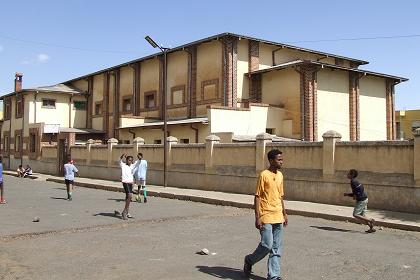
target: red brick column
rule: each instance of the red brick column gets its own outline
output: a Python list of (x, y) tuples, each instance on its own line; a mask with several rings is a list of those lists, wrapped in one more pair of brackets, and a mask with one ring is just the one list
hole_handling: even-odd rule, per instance
[(360, 77), (358, 73), (349, 72), (349, 123), (350, 141), (356, 141), (360, 140), (360, 104), (359, 100), (360, 98), (359, 81)]
[(106, 138), (110, 138), (109, 133), (109, 73), (107, 72), (102, 75), (104, 75), (103, 82), (103, 106), (102, 104), (103, 110), (103, 129), (105, 133), (106, 137), (105, 135)]
[(225, 37), (222, 39), (223, 51), (223, 77), (224, 99), (224, 105), (231, 107), (236, 107), (237, 103), (237, 39), (233, 37)]
[(196, 117), (196, 111), (197, 89), (197, 47), (195, 46), (191, 46), (188, 50), (189, 55), (188, 58), (188, 94), (189, 96), (188, 109), (189, 118)]
[(87, 105), (86, 120), (86, 127), (88, 128), (92, 128), (92, 124), (93, 106), (93, 101), (92, 103), (93, 97), (93, 86), (94, 80), (92, 75), (91, 77), (89, 77), (87, 81), (88, 81)]
[(163, 102), (164, 98), (163, 99), (164, 89), (164, 56), (160, 56), (159, 59), (159, 88), (158, 97), (159, 101), (156, 101), (156, 104), (160, 104), (158, 106), (160, 119), (164, 120), (164, 115), (163, 109), (165, 105)]
[(317, 92), (316, 94), (317, 84), (316, 80), (318, 68), (310, 65), (300, 67), (298, 72), (300, 73), (301, 91), (301, 107), (303, 111), (301, 114), (302, 138), (306, 141), (317, 141)]
[(120, 75), (120, 69), (118, 68), (113, 72), (115, 73), (114, 78), (114, 95), (113, 124), (113, 137), (117, 139), (119, 139), (119, 131), (117, 128), (119, 127), (120, 113), (119, 106), (120, 108)]
[(133, 104), (132, 102), (133, 110), (133, 115), (136, 116), (140, 116), (141, 101), (140, 94), (140, 83), (141, 69), (141, 65), (139, 61), (138, 63), (134, 64), (133, 68), (134, 72), (133, 79), (134, 86), (133, 99)]
[(394, 82), (388, 79), (386, 81), (386, 118), (387, 136), (387, 140), (395, 140), (396, 138), (396, 129), (395, 116), (394, 95)]
[[(259, 43), (260, 42), (256, 41), (249, 40), (248, 53), (248, 71), (249, 73), (254, 71), (259, 70)], [(256, 76), (251, 76), (250, 74), (249, 79), (249, 101), (250, 103), (255, 102), (261, 102), (261, 77), (259, 74), (256, 78)]]

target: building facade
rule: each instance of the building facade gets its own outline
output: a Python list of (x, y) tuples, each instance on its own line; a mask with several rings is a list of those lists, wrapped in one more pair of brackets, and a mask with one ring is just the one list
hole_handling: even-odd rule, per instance
[(420, 110), (398, 110), (400, 111), (396, 111), (396, 120), (397, 134), (397, 138), (402, 140), (405, 139), (414, 139), (414, 131), (418, 128), (420, 128)]
[(394, 107), (395, 85), (408, 79), (359, 69), (366, 61), (326, 53), (230, 33), (223, 33), (168, 50), (165, 84), (164, 79), (165, 67), (162, 53), (158, 53), (67, 81), (55, 86), (22, 90), (22, 75), (16, 74), (15, 91), (0, 98), (4, 101), (4, 122), (2, 128), (2, 153), (6, 156), (31, 156), (33, 150), (38, 150), (42, 143), (58, 143), (60, 138), (67, 139), (65, 143), (82, 142), (88, 137), (104, 141), (110, 138), (117, 138), (123, 143), (128, 143), (137, 137), (143, 137), (147, 144), (158, 144), (163, 142), (163, 93), (166, 92), (166, 102), (168, 121), (168, 134), (177, 138), (183, 143), (193, 143), (204, 142), (204, 138), (210, 134), (231, 135), (225, 139), (230, 142), (233, 136), (252, 136), (265, 132), (283, 137), (309, 141), (318, 141), (326, 130), (335, 130), (343, 136), (342, 140), (391, 140), (396, 138), (396, 120)]

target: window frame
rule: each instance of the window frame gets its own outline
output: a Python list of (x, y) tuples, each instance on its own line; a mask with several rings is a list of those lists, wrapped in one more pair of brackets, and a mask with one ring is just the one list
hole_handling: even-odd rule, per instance
[[(123, 96), (122, 99), (122, 104), (121, 102), (122, 108), (122, 112), (125, 113), (131, 113), (133, 108), (132, 100), (132, 96)], [(127, 104), (129, 104), (130, 107), (128, 111), (125, 106)], [(128, 101), (128, 103), (124, 103), (126, 102)]]
[[(155, 90), (151, 91), (144, 92), (144, 106), (143, 106), (145, 110), (156, 110), (158, 108), (157, 103), (157, 91)], [(154, 101), (154, 105), (153, 107), (149, 107), (149, 105), (147, 101), (149, 96), (153, 96)]]
[[(103, 112), (102, 108), (103, 102), (101, 101), (97, 101), (95, 102), (94, 111), (94, 116), (102, 116), (102, 112)], [(97, 107), (98, 105), (100, 109), (98, 114), (97, 110)]]
[[(179, 86), (175, 86), (171, 87), (171, 95), (170, 104), (168, 104), (172, 107), (180, 106), (184, 106), (186, 103), (185, 85), (177, 85)], [(178, 91), (182, 91), (182, 102), (180, 103), (174, 104), (174, 93)]]
[[(56, 99), (48, 98), (42, 98), (41, 103), (42, 101), (42, 106), (40, 107), (47, 109), (56, 109)], [(54, 105), (44, 105), (45, 100), (46, 101), (53, 101), (54, 103)]]
[[(217, 77), (216, 79), (206, 80), (201, 82), (201, 91), (200, 95), (201, 99), (200, 102), (206, 103), (214, 101), (218, 101), (220, 99), (219, 86), (219, 80)], [(215, 87), (215, 95), (213, 98), (209, 99), (205, 99), (204, 90), (206, 86), (211, 86), (209, 85), (214, 85)]]
[[(87, 109), (87, 102), (82, 100), (74, 100), (73, 103), (73, 110), (84, 111), (88, 110)], [(81, 108), (76, 108), (76, 103), (84, 104), (84, 108), (80, 109)]]

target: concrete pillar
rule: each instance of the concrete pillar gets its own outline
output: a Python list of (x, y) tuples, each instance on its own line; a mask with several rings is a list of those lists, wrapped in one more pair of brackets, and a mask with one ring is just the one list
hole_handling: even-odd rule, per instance
[(213, 166), (213, 155), (214, 145), (219, 143), (221, 138), (215, 135), (210, 135), (205, 138), (206, 157), (205, 158), (205, 170), (208, 171), (212, 170)]
[(117, 158), (113, 158), (113, 146), (117, 145), (118, 144), (118, 140), (114, 138), (111, 138), (107, 140), (108, 150), (107, 165), (108, 167), (112, 166), (112, 162), (118, 160)]
[(326, 177), (330, 177), (334, 175), (335, 171), (335, 150), (336, 142), (340, 140), (342, 136), (337, 132), (332, 130), (326, 132), (322, 135), (323, 139), (323, 176)]
[(418, 187), (420, 187), (420, 128), (418, 128), (413, 132), (414, 138), (414, 177), (415, 185)]
[(258, 173), (265, 169), (266, 169), (267, 164), (266, 149), (266, 144), (272, 142), (272, 135), (271, 135), (267, 133), (261, 133), (256, 136), (256, 163), (255, 161), (256, 172)]
[(87, 139), (86, 148), (87, 152), (86, 159), (86, 165), (90, 165), (91, 163), (91, 157), (92, 159), (91, 152), (91, 146), (94, 145), (94, 141), (93, 139), (89, 139), (88, 141)]
[(133, 154), (134, 160), (137, 160), (137, 153), (138, 155), (140, 148), (139, 150), (139, 146), (143, 145), (145, 144), (145, 140), (144, 139), (140, 137), (136, 137), (133, 141)]
[(169, 168), (172, 164), (172, 145), (178, 143), (178, 139), (176, 137), (170, 136), (166, 138), (167, 144), (168, 153), (167, 156), (167, 165)]

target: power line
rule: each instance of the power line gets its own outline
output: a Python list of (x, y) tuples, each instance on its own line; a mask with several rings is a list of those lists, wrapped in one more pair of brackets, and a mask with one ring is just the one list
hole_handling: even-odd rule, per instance
[(294, 44), (295, 43), (309, 43), (328, 42), (348, 41), (373, 40), (382, 39), (389, 39), (408, 38), (413, 38), (420, 37), (420, 34), (414, 34), (412, 35), (404, 35), (386, 36), (366, 37), (347, 38), (331, 39), (308, 40), (297, 41), (293, 41), (285, 42), (286, 43)]
[[(117, 53), (122, 54), (135, 54), (135, 52), (127, 51), (122, 51), (102, 49), (95, 49), (76, 47), (64, 45), (49, 43), (38, 41), (29, 40), (21, 39), (5, 35), (0, 35), (0, 39), (1, 38), (8, 40), (31, 44), (47, 46), (59, 48), (63, 48), (68, 49), (80, 51), (93, 52)], [(412, 38), (416, 38), (420, 37), (420, 34), (412, 34), (410, 35), (402, 35), (386, 36), (364, 37), (348, 38), (330, 39), (308, 40), (293, 41), (289, 41), (283, 42), (288, 44), (305, 43), (313, 43), (328, 42), (351, 41), (371, 40), (386, 39)]]
[(134, 52), (124, 51), (109, 50), (103, 49), (95, 49), (85, 48), (75, 47), (63, 45), (47, 43), (38, 41), (26, 40), (12, 37), (3, 35), (0, 35), (0, 39), (1, 38), (8, 40), (20, 42), (30, 44), (40, 45), (52, 47), (69, 49), (81, 51), (94, 52), (118, 53), (121, 54), (135, 54)]

